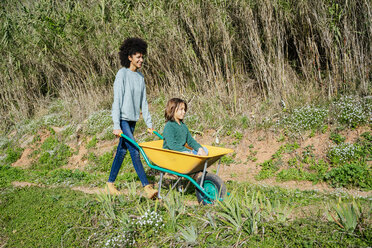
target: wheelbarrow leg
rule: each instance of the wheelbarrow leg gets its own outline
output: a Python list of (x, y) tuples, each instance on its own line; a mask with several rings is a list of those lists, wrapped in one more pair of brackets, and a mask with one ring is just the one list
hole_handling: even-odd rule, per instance
[(161, 171), (159, 180), (158, 185), (158, 199), (162, 199), (161, 194), (161, 188), (163, 176), (164, 173), (162, 172)]
[(180, 177), (179, 176), (176, 182), (176, 183), (173, 184), (170, 191), (167, 193), (166, 198), (172, 189), (173, 190), (182, 178)]
[(205, 176), (208, 163), (208, 158), (205, 162), (203, 171), (201, 180), (200, 185), (200, 187), (204, 189), (203, 184), (204, 184), (204, 180)]
[(218, 162), (218, 167), (217, 168), (216, 175), (218, 175), (220, 167), (221, 161), (221, 157)]

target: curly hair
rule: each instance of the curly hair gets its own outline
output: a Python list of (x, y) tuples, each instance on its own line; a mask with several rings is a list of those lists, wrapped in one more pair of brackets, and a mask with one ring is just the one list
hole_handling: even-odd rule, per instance
[(142, 53), (140, 54), (146, 55), (147, 53), (147, 43), (143, 40), (139, 38), (126, 38), (120, 47), (119, 56), (121, 65), (127, 68), (129, 68), (130, 64), (128, 57), (137, 53)]
[(175, 121), (174, 116), (175, 113), (179, 106), (183, 103), (185, 107), (185, 112), (187, 112), (187, 105), (186, 101), (179, 98), (173, 98), (168, 101), (165, 111), (164, 116), (166, 120), (166, 122), (169, 121)]

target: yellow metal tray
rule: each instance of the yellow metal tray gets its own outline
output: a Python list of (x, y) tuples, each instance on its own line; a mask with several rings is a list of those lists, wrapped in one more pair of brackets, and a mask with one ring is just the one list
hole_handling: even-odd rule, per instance
[(147, 157), (156, 165), (160, 167), (180, 173), (185, 174), (190, 174), (198, 172), (203, 170), (204, 166), (206, 160), (208, 160), (208, 167), (218, 160), (221, 157), (229, 153), (233, 153), (232, 149), (203, 145), (203, 146), (207, 148), (209, 152), (208, 156), (201, 156), (179, 152), (162, 148), (163, 144), (163, 140), (157, 140), (153, 141), (141, 143), (139, 145), (144, 151)]

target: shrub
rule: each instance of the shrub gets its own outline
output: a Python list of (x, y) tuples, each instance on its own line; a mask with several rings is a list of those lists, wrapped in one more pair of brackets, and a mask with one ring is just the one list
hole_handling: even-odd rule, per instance
[[(109, 172), (111, 168), (112, 163), (114, 159), (113, 154), (112, 152), (107, 152), (100, 156), (96, 156), (92, 151), (88, 156), (88, 160), (93, 163), (93, 169), (102, 172)], [(126, 157), (130, 157), (129, 153)]]
[(332, 106), (334, 119), (337, 120), (340, 124), (344, 124), (350, 127), (355, 127), (359, 125), (363, 124), (367, 122), (370, 115), (371, 104), (366, 101), (364, 102), (360, 99), (354, 96), (342, 96), (338, 101), (333, 102)]
[(0, 156), (0, 161), (5, 164), (9, 165), (15, 162), (19, 159), (22, 154), (22, 149), (18, 147), (10, 146), (5, 150), (5, 155), (1, 157)]
[(64, 165), (68, 163), (68, 158), (72, 155), (71, 148), (67, 145), (63, 143), (60, 143), (56, 137), (50, 136), (44, 142), (41, 146), (40, 152), (40, 156), (37, 162), (33, 167), (37, 166), (41, 168), (49, 169), (54, 169)]
[(319, 129), (326, 122), (328, 115), (328, 110), (325, 108), (316, 107), (312, 106), (306, 106), (294, 110), (288, 115), (284, 117), (278, 121), (277, 125), (288, 129), (292, 131), (299, 132), (303, 130), (308, 130)]
[(86, 127), (86, 130), (87, 134), (92, 135), (99, 133), (100, 133), (106, 128), (112, 125), (111, 111), (107, 110), (101, 110), (96, 112), (95, 112), (89, 116)]
[(9, 186), (12, 181), (19, 180), (23, 180), (23, 179), (25, 175), (24, 170), (10, 166), (11, 165), (3, 165), (1, 166), (0, 167), (0, 188), (6, 187)]
[(330, 141), (331, 139), (334, 143), (339, 144), (343, 143), (344, 142), (346, 138), (337, 133), (332, 132), (330, 135)]
[(259, 165), (262, 167), (262, 168), (260, 172), (255, 177), (256, 180), (262, 180), (274, 176), (275, 172), (279, 170), (279, 165), (283, 162), (280, 160), (275, 160), (271, 159), (266, 161)]
[(362, 147), (358, 144), (342, 143), (342, 144), (334, 146), (328, 151), (327, 156), (330, 160), (331, 163), (336, 164), (341, 164), (352, 161), (356, 161), (360, 159), (362, 156), (363, 150), (362, 152)]
[(370, 166), (356, 163), (350, 163), (337, 168), (334, 168), (325, 175), (325, 181), (329, 182), (332, 186), (341, 187), (353, 186), (363, 188), (368, 190), (372, 189), (372, 177), (370, 171)]

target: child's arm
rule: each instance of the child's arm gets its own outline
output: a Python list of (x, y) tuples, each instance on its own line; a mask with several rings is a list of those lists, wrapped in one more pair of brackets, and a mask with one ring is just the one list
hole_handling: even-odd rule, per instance
[(200, 147), (201, 148), (203, 147), (194, 139), (189, 131), (188, 127), (187, 130), (187, 134), (186, 141), (187, 145), (194, 149), (195, 151), (199, 151)]

